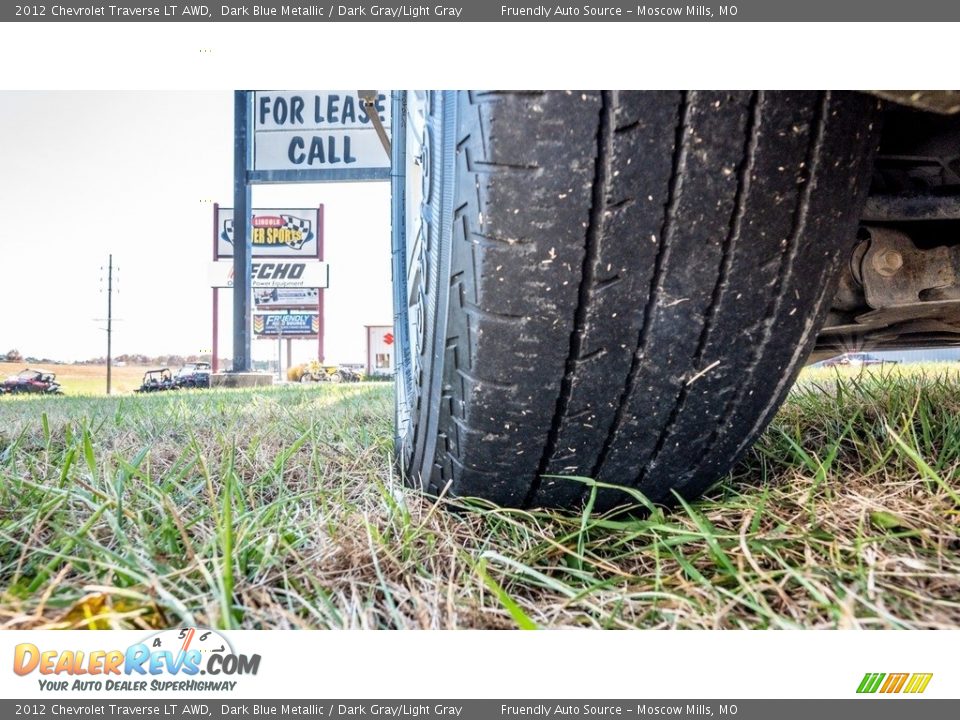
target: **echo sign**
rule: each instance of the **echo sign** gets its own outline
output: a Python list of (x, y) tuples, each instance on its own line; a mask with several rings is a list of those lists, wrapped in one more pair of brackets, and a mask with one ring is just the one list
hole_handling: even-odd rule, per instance
[[(390, 160), (356, 91), (262, 91), (254, 93), (254, 170), (320, 170), (390, 168)], [(375, 109), (389, 135), (391, 126), (390, 102), (387, 94), (378, 94)]]

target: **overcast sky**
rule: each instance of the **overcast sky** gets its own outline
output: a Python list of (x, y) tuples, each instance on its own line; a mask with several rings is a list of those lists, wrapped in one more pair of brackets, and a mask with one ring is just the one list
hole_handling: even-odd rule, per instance
[[(228, 92), (0, 92), (0, 272), (5, 300), (0, 321), (0, 354), (17, 347), (24, 355), (71, 360), (105, 355), (104, 323), (95, 320), (106, 316), (105, 271), (108, 255), (113, 252), (118, 292), (114, 299), (114, 353), (196, 353), (210, 350), (212, 298), (209, 286), (213, 201), (232, 206), (233, 94)], [(364, 362), (364, 324), (389, 324), (392, 319), (389, 256), (389, 183), (350, 184), (259, 186), (253, 189), (254, 207), (325, 207), (325, 254), (330, 266), (330, 285), (325, 299), (326, 359), (336, 362)], [(220, 355), (231, 355), (230, 290), (221, 294)], [(254, 358), (275, 358), (276, 342), (253, 341)], [(294, 342), (295, 361), (315, 355), (315, 341)]]

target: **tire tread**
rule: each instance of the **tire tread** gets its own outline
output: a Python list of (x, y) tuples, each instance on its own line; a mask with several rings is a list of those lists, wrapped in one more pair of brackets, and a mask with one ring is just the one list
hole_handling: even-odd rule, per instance
[[(674, 492), (694, 496), (729, 469), (778, 408), (816, 335), (844, 249), (852, 242), (878, 132), (876, 101), (853, 93), (779, 92), (605, 92), (458, 93), (452, 240), (438, 441), (431, 466), (412, 469), (432, 492), (483, 497), (502, 505), (576, 507), (585, 500), (585, 483), (561, 476), (583, 476), (641, 491), (655, 502), (672, 502)], [(622, 490), (603, 488), (597, 494), (595, 508), (604, 509), (631, 500)]]

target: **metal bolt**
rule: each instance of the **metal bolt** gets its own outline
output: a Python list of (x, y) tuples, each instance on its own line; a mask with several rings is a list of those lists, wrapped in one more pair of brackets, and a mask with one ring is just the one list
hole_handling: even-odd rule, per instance
[(889, 277), (894, 275), (903, 267), (903, 257), (901, 253), (895, 250), (888, 249), (877, 252), (873, 257), (872, 264), (877, 273), (883, 276)]

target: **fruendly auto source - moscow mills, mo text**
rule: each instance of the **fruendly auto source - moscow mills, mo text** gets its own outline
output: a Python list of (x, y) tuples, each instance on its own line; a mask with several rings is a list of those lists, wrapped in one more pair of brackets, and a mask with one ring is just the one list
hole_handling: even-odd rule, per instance
[(94, 18), (129, 20), (143, 19), (206, 18), (213, 20), (235, 18), (345, 19), (374, 18), (385, 20), (427, 18), (459, 19), (463, 12), (463, 6), (429, 5), (396, 5), (392, 6), (348, 4), (287, 4), (272, 6), (245, 3), (236, 5), (182, 4), (130, 7), (111, 4), (92, 4), (76, 7), (70, 7), (59, 4), (45, 5), (17, 5), (15, 14), (20, 17), (41, 19), (48, 16), (62, 20)]
[(553, 5), (521, 6), (501, 5), (500, 13), (503, 18), (535, 18), (546, 20), (555, 17), (612, 18), (630, 18), (690, 17), (707, 19), (722, 16), (733, 17), (739, 13), (736, 5), (723, 5), (719, 6), (697, 5), (658, 6), (640, 5), (633, 7), (596, 4), (570, 5), (557, 4)]

